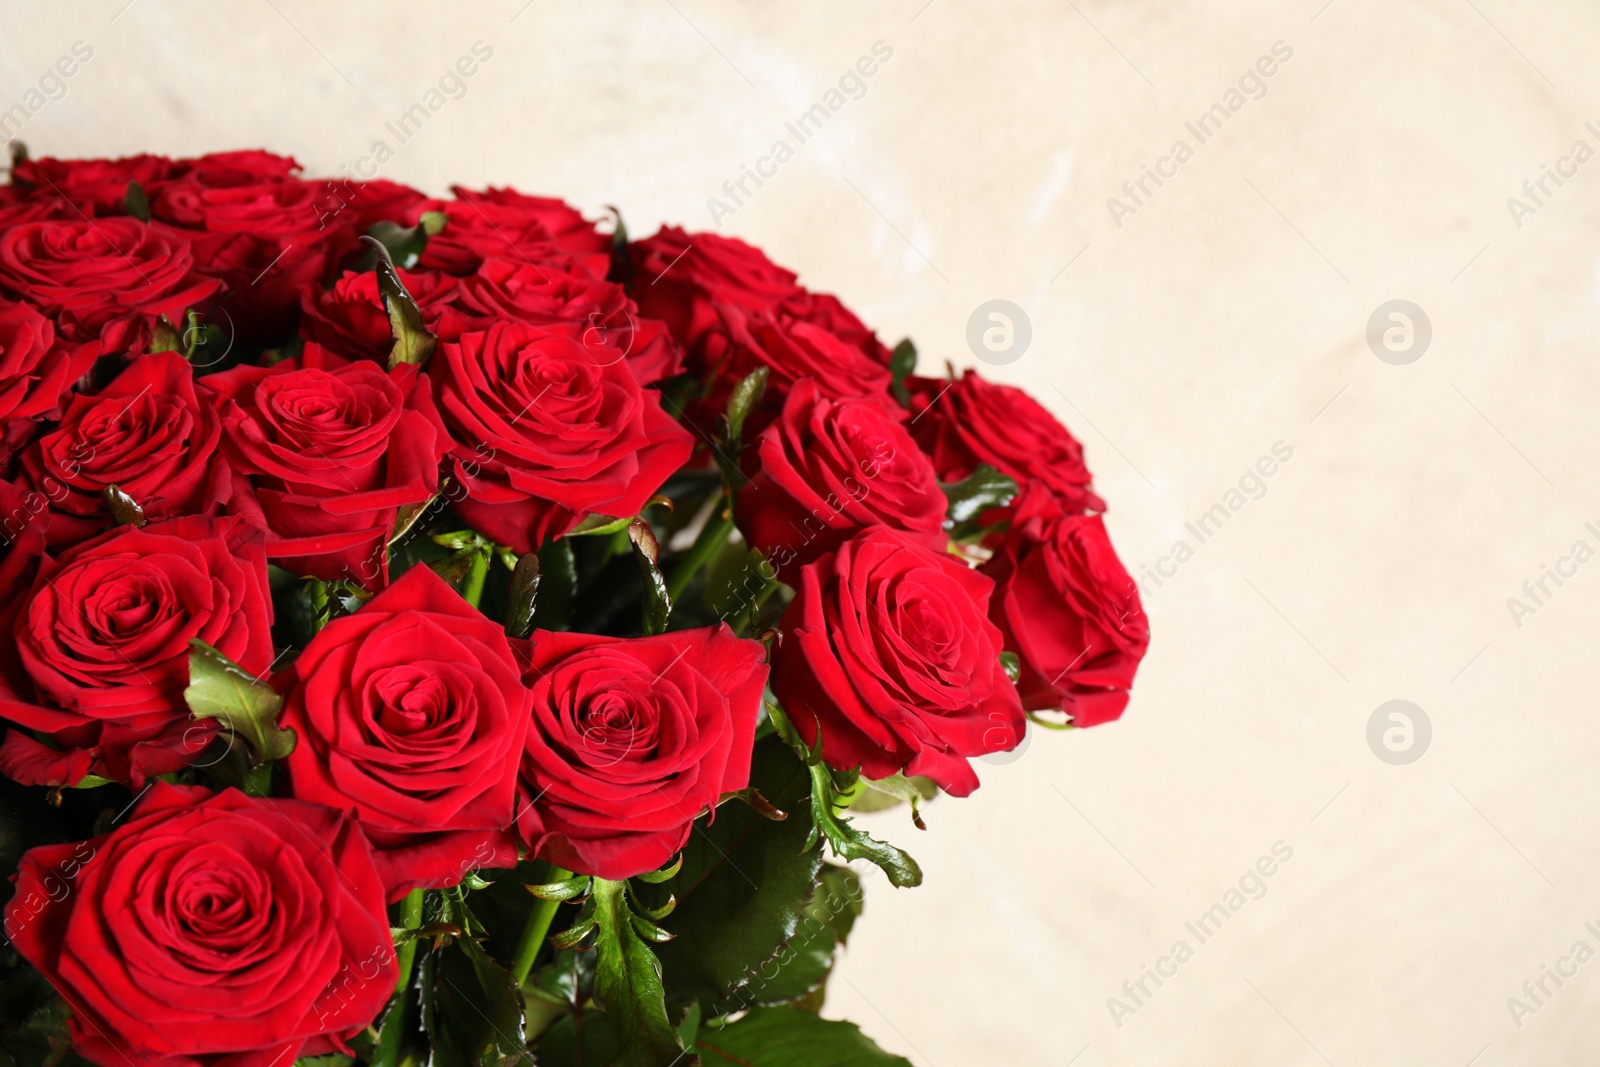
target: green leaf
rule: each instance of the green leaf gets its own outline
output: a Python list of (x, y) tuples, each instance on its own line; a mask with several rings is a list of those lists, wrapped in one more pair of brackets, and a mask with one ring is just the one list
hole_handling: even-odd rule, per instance
[(920, 885), (923, 877), (920, 867), (909, 854), (854, 827), (847, 818), (837, 815), (835, 811), (836, 787), (828, 768), (819, 762), (809, 765), (812, 780), (811, 811), (820, 835), (826, 838), (834, 854), (847, 860), (866, 859), (880, 867), (896, 887), (906, 888)]
[(692, 1055), (685, 1058), (683, 1046), (667, 1015), (659, 961), (635, 929), (635, 917), (629, 909), (626, 897), (627, 883), (594, 878), (593, 895), (598, 932), (594, 993), (621, 1041), (621, 1053), (614, 1062), (619, 1067), (686, 1067), (696, 1061)]
[(768, 703), (767, 711), (777, 736), (786, 742), (807, 763), (811, 778), (810, 807), (814, 824), (811, 841), (824, 836), (835, 855), (845, 859), (866, 859), (880, 867), (895, 886), (903, 888), (920, 885), (922, 880), (921, 868), (910, 855), (855, 828), (840, 813), (840, 788), (831, 771), (821, 761), (821, 736), (817, 737), (817, 748), (809, 753), (788, 717), (777, 704)]
[(183, 695), (194, 718), (220, 720), (233, 734), (249, 744), (257, 763), (282, 759), (293, 751), (296, 741), (294, 731), (278, 728), (275, 722), (284, 702), (270, 685), (258, 680), (204, 641), (194, 638), (189, 641), (190, 653), (189, 664), (190, 682)]
[(123, 491), (114, 483), (103, 488), (102, 496), (108, 512), (116, 525), (127, 525), (138, 527), (145, 525), (146, 519), (144, 511), (134, 498)]
[(426, 500), (397, 509), (394, 526), (387, 543), (390, 548), (405, 540), (439, 500), (440, 493), (436, 492)]
[(183, 349), (179, 332), (176, 327), (165, 314), (159, 315), (152, 329), (148, 349), (151, 354), (172, 351), (182, 351)]
[(649, 523), (642, 519), (633, 519), (628, 528), (628, 535), (635, 559), (645, 583), (645, 592), (642, 609), (644, 632), (648, 635), (664, 633), (673, 604), (666, 581), (658, 566), (660, 550), (656, 537)]
[(538, 899), (561, 902), (573, 901), (582, 898), (590, 891), (591, 878), (585, 875), (550, 883), (524, 885), (525, 890)]
[(142, 222), (149, 223), (151, 216), (148, 199), (140, 183), (136, 181), (130, 181), (127, 187), (124, 200), (124, 207), (128, 215), (132, 216)]
[(937, 785), (926, 778), (908, 778), (899, 772), (887, 778), (878, 780), (861, 778), (862, 791), (850, 805), (852, 811), (869, 812), (889, 809), (901, 803), (909, 803), (913, 822), (919, 829), (926, 829), (920, 814), (920, 805), (937, 795)]
[(811, 829), (808, 811), (809, 777), (805, 767), (779, 738), (770, 736), (754, 746), (751, 784), (789, 816), (776, 822), (742, 802), (720, 804), (711, 822), (697, 822), (682, 854), (682, 868), (655, 892), (675, 894), (679, 906), (661, 924), (678, 938), (659, 950), (673, 1002), (726, 999), (748, 984), (759, 985), (763, 974), (770, 977), (770, 964), (791, 937), (816, 887), (816, 875), (821, 863), (820, 849), (808, 845)]
[[(381, 221), (369, 228), (368, 235), (379, 243), (388, 254), (393, 262), (403, 269), (414, 269), (424, 251), (429, 237), (443, 230), (446, 217), (441, 212), (430, 212), (423, 215), (417, 226), (404, 227), (392, 221)], [(374, 264), (368, 263), (361, 269), (370, 269)]]
[(375, 238), (364, 236), (363, 241), (369, 243), (378, 253), (375, 268), (380, 296), (391, 326), (394, 343), (390, 352), (388, 364), (391, 369), (403, 364), (424, 365), (433, 352), (437, 339), (425, 326), (419, 306), (401, 281), (387, 248)]
[(567, 537), (613, 534), (627, 528), (635, 520), (631, 517), (615, 518), (597, 514), (591, 514), (562, 536)]
[(474, 939), (457, 937), (453, 946), (428, 956), (432, 968), (429, 1010), (425, 1014), (429, 1034), (434, 1046), (433, 1064), (443, 1067), (509, 1067), (513, 1064), (526, 1065), (521, 998), (507, 972), (490, 959)]
[(896, 401), (904, 407), (909, 407), (911, 400), (909, 391), (905, 384), (906, 378), (914, 371), (917, 360), (917, 353), (914, 345), (909, 338), (900, 341), (891, 352), (889, 367), (893, 376), (890, 390)]
[(949, 501), (948, 517), (954, 525), (961, 525), (975, 520), (985, 511), (1007, 505), (1017, 496), (1019, 489), (1015, 480), (986, 464), (980, 464), (968, 477), (958, 482), (941, 485)]
[(513, 569), (510, 584), (508, 605), (506, 615), (506, 634), (516, 638), (526, 638), (532, 630), (541, 576), (539, 555), (530, 552), (519, 557)]
[(569, 629), (573, 601), (577, 585), (576, 562), (571, 541), (560, 539), (543, 546), (538, 552), (541, 574), (540, 594), (535, 605), (534, 625), (538, 628), (553, 630)]
[(999, 656), (1002, 666), (1011, 682), (1015, 684), (1019, 681), (1021, 672), (1021, 663), (1020, 658), (1015, 652), (1007, 651), (1002, 651)]
[(859, 876), (850, 868), (833, 864), (823, 864), (817, 885), (791, 937), (778, 953), (763, 966), (747, 986), (716, 1006), (718, 1014), (727, 1014), (759, 1005), (767, 1005), (800, 1001), (822, 988), (831, 970), (836, 949), (848, 936), (862, 909), (863, 889)]
[(728, 443), (736, 450), (742, 440), (744, 425), (751, 411), (757, 406), (764, 395), (770, 372), (766, 366), (761, 366), (741, 380), (734, 388), (730, 396), (725, 416), (726, 436)]
[(757, 1007), (741, 1020), (723, 1028), (702, 1027), (696, 1036), (695, 1049), (701, 1053), (703, 1067), (912, 1067), (907, 1059), (887, 1053), (865, 1036), (854, 1023), (825, 1020), (813, 1013), (794, 1007)]

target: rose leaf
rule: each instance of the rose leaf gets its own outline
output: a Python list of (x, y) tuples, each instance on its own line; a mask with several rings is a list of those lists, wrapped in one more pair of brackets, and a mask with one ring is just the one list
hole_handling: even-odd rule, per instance
[(941, 485), (949, 502), (948, 517), (952, 524), (958, 526), (975, 520), (985, 511), (1007, 505), (1018, 495), (1019, 487), (1013, 479), (986, 464), (980, 464), (966, 479)]
[(723, 1027), (702, 1026), (696, 1034), (695, 1049), (701, 1054), (703, 1067), (730, 1067), (757, 1063), (763, 1067), (804, 1067), (824, 1063), (837, 1067), (911, 1067), (910, 1061), (882, 1050), (850, 1022), (824, 1020), (816, 1014), (798, 1007), (757, 1007), (739, 1021)]
[(660, 963), (638, 931), (639, 921), (627, 904), (627, 883), (594, 878), (592, 889), (598, 933), (594, 992), (621, 1041), (621, 1054), (614, 1062), (622, 1067), (667, 1067), (694, 1062), (694, 1056), (685, 1057), (682, 1042), (668, 1018)]
[(254, 677), (213, 647), (200, 639), (190, 639), (190, 683), (183, 694), (194, 718), (216, 719), (249, 745), (257, 763), (283, 759), (293, 751), (296, 741), (295, 731), (280, 728), (275, 724), (284, 700), (271, 686)]

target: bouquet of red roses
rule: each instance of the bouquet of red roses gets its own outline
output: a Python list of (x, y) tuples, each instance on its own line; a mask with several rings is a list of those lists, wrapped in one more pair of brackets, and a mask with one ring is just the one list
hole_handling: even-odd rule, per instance
[(909, 804), (977, 788), (972, 758), (1015, 749), (1030, 724), (1084, 727), (1118, 717), (1149, 635), (1135, 587), (1110, 546), (1078, 442), (1024, 392), (977, 377), (918, 378), (909, 341), (889, 350), (854, 314), (738, 240), (671, 229), (631, 242), (618, 216), (604, 229), (564, 203), (499, 188), (435, 198), (389, 181), (309, 181), (293, 160), (260, 152), (68, 162), (16, 154), (0, 207), (0, 856), (12, 883), (0, 960), (0, 1064), (202, 1067), (379, 1064), (904, 1064), (818, 1011), (833, 958), (861, 908), (864, 872), (910, 887), (922, 878), (911, 856), (851, 825), (850, 810)]

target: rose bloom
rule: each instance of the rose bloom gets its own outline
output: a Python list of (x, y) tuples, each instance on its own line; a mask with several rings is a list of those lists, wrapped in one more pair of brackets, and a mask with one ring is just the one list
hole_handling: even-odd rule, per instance
[(1022, 487), (1037, 481), (1054, 494), (1064, 509), (1077, 513), (1106, 510), (1104, 501), (1093, 491), (1090, 474), (1084, 463), (1082, 446), (1048, 410), (1019, 388), (992, 383), (970, 370), (951, 382), (917, 377), (907, 381), (913, 393), (911, 426), (919, 444), (931, 458), (942, 482), (961, 481), (984, 463), (1015, 479)]
[[(200, 638), (252, 674), (262, 675), (272, 662), (272, 609), (260, 536), (232, 519), (182, 518), (138, 528), (120, 527), (63, 553), (59, 559), (42, 558), (30, 589), (0, 611), (0, 623), (14, 639), (0, 647), (0, 716), (14, 725), (0, 745), (0, 772), (23, 784), (72, 785), (89, 773), (139, 786), (149, 777), (181, 769), (217, 733), (213, 720), (192, 721), (182, 693), (189, 683), (189, 639)], [(22, 731), (38, 731), (52, 740), (52, 750)]]
[(559, 866), (609, 879), (620, 879), (661, 868), (688, 840), (694, 819), (726, 794), (748, 786), (755, 731), (767, 672), (761, 643), (736, 637), (726, 625), (638, 638), (536, 631), (531, 639), (532, 661), (526, 677), (533, 696), (533, 725), (528, 733), (521, 768), (523, 794), (518, 827), (531, 852)]
[(1023, 738), (1026, 716), (1000, 661), (1002, 635), (986, 616), (993, 582), (952, 555), (929, 549), (911, 534), (872, 526), (802, 570), (797, 594), (778, 624), (782, 633), (774, 658), (772, 687), (779, 702), (808, 746), (821, 734), (823, 760), (838, 769), (859, 767), (864, 776), (878, 780), (898, 772), (928, 777), (954, 796), (968, 795), (979, 782), (966, 758), (1014, 748)]
[(17, 951), (44, 975), (70, 1006), (69, 1033), (77, 1053), (104, 1067), (268, 1067), (296, 1062), (296, 1058), (349, 1050), (348, 1041), (373, 1021), (393, 991), (399, 973), (384, 908), (383, 886), (362, 832), (345, 814), (319, 805), (157, 783), (124, 823), (100, 838), (34, 848), (22, 857), (15, 892), (6, 909), (5, 932)]
[(448, 468), (465, 495), (454, 501), (455, 510), (477, 531), (522, 554), (567, 531), (590, 514), (625, 516), (637, 514), (660, 485), (690, 457), (694, 439), (662, 410), (658, 394), (641, 387), (615, 348), (585, 341), (581, 330), (498, 322), (487, 331), (464, 334), (457, 342), (440, 342), (429, 367), (440, 434), (454, 441)]
[[(306, 287), (301, 294), (302, 311), (301, 332), (306, 339), (323, 345), (336, 354), (352, 359), (370, 359), (386, 363), (394, 342), (393, 331), (379, 293), (376, 271), (346, 271), (333, 286), (325, 290), (315, 286)], [(397, 269), (397, 274), (418, 305), (426, 327), (435, 327), (439, 317), (457, 296), (458, 283), (455, 278), (437, 271), (409, 271)]]
[(822, 395), (812, 379), (803, 379), (790, 392), (779, 416), (742, 455), (745, 472), (751, 481), (736, 494), (736, 515), (740, 530), (751, 545), (763, 552), (781, 577), (793, 585), (800, 569), (866, 526), (883, 525), (912, 532), (930, 548), (943, 549), (947, 540), (943, 525), (948, 503), (930, 464), (901, 423), (885, 413), (877, 404), (858, 400), (834, 401)]
[(189, 362), (175, 352), (140, 357), (126, 366), (118, 377), (99, 394), (73, 396), (57, 428), (41, 437), (22, 454), (23, 482), (49, 500), (52, 513), (48, 533), (52, 545), (74, 543), (103, 529), (112, 522), (103, 499), (103, 490), (114, 484), (141, 506), (149, 520), (187, 514), (216, 514), (229, 493), (229, 474), (217, 455), (220, 429), (216, 413), (198, 398)]
[(125, 352), (142, 345), (159, 315), (181, 325), (188, 309), (202, 305), (220, 289), (219, 281), (196, 274), (194, 256), (189, 242), (170, 229), (150, 227), (132, 218), (74, 219), (31, 221), (0, 230), (0, 292), (33, 305), (55, 320), (59, 336), (71, 342), (102, 340), (107, 353)]
[[(625, 354), (629, 366), (642, 385), (673, 376), (682, 370), (682, 351), (661, 322), (639, 316), (638, 309), (621, 285), (592, 276), (577, 261), (535, 263), (487, 256), (473, 274), (462, 277), (457, 308), (465, 315), (486, 319), (501, 319), (539, 324), (569, 323), (581, 326), (587, 340), (609, 344)], [(453, 328), (457, 331), (488, 328), (486, 322), (474, 326), (470, 320)]]
[(784, 316), (816, 325), (879, 363), (887, 364), (889, 354), (873, 332), (831, 295), (811, 292), (798, 284), (796, 274), (771, 262), (762, 251), (740, 240), (711, 233), (690, 234), (677, 227), (665, 227), (652, 237), (631, 244), (629, 251), (636, 275), (636, 291), (644, 315), (665, 320), (679, 341), (689, 349), (697, 373), (720, 363), (727, 343), (724, 309), (735, 309), (747, 317)]
[(150, 206), (153, 217), (183, 231), (192, 241), (197, 269), (224, 281), (230, 294), (221, 307), (237, 341), (273, 341), (293, 328), (294, 315), (303, 288), (320, 285), (357, 244), (354, 215), (329, 219), (324, 212), (324, 199), (315, 184), (291, 178), (270, 177), (261, 181), (239, 182), (233, 168), (197, 167), (182, 177), (165, 184)]
[(593, 277), (604, 278), (609, 270), (611, 237), (602, 233), (577, 210), (559, 199), (530, 196), (507, 188), (492, 188), (479, 192), (453, 186), (454, 201), (434, 201), (422, 210), (442, 210), (448, 221), (442, 232), (431, 237), (418, 264), (421, 268), (441, 270), (454, 275), (467, 275), (476, 270), (484, 258), (494, 256), (535, 263), (576, 257)]
[(507, 831), (513, 820), (518, 760), (530, 719), (530, 699), (503, 627), (482, 615), (427, 566), (418, 564), (355, 613), (330, 621), (275, 684), (288, 691), (282, 720), (300, 739), (287, 761), (291, 795), (353, 812), (374, 844), (393, 900), (415, 887), (455, 886), (473, 868), (515, 866), (516, 843)]
[(91, 368), (99, 353), (98, 341), (75, 345), (58, 342), (54, 325), (30, 306), (0, 301), (0, 432), (0, 464), (7, 460), (18, 447), (32, 437), (42, 419), (58, 418), (64, 399), (75, 383)]
[(1064, 513), (1042, 489), (1028, 493), (1019, 504), (1011, 528), (994, 557), (981, 569), (997, 582), (990, 616), (1004, 635), (1006, 649), (1018, 653), (1022, 667), (1018, 687), (1027, 710), (1063, 710), (1076, 726), (1087, 727), (1119, 718), (1128, 701), (1130, 684), (1149, 643), (1149, 626), (1135, 584), (1116, 555), (1100, 517)]
[(131, 182), (138, 182), (147, 196), (153, 195), (178, 166), (172, 160), (159, 156), (142, 154), (123, 158), (63, 160), (48, 157), (23, 161), (14, 168), (12, 180), (15, 185), (33, 188), (37, 194), (51, 194), (66, 198), (90, 216), (124, 215), (128, 187)]
[(387, 372), (370, 361), (349, 362), (308, 343), (300, 356), (265, 367), (243, 366), (201, 379), (201, 391), (218, 405), (224, 430), (223, 447), (234, 482), (228, 510), (268, 533), (266, 553), (297, 574), (334, 580), (350, 578), (374, 588), (387, 582), (387, 546), (399, 508), (424, 503), (438, 490), (438, 465), (449, 444), (438, 437), (433, 423), (417, 409), (417, 393), (429, 386), (415, 366), (403, 365)]

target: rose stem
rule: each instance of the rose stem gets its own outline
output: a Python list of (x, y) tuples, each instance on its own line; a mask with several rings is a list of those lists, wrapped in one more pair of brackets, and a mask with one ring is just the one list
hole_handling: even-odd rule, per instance
[(474, 553), (466, 579), (463, 595), (466, 600), (475, 607), (478, 607), (489, 568), (490, 560), (490, 549), (481, 549)]
[(671, 599), (676, 601), (693, 578), (723, 547), (735, 527), (730, 508), (726, 500), (707, 520), (696, 540), (673, 569), (668, 581), (668, 592)]
[[(537, 899), (529, 914), (521, 936), (510, 972), (519, 990), (529, 973), (548, 932), (549, 928), (560, 905), (560, 901)], [(573, 877), (572, 872), (551, 865), (542, 878), (542, 884), (564, 881)]]
[[(417, 930), (421, 926), (424, 890), (418, 888), (409, 892), (401, 901), (401, 925), (408, 930)], [(416, 940), (412, 939), (397, 948), (397, 958), (399, 973), (396, 989), (403, 993), (409, 983), (416, 951)]]

